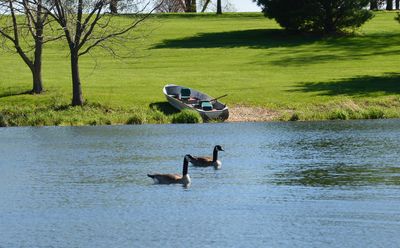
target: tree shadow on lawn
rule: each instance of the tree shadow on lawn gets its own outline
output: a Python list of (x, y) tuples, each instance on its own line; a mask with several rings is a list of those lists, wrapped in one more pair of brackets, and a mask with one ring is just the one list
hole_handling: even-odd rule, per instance
[(14, 89), (8, 88), (10, 89), (3, 91), (5, 92), (0, 92), (0, 98), (5, 98), (14, 96), (27, 95), (31, 95), (33, 94), (31, 90), (25, 91), (27, 90), (23, 91), (22, 91), (18, 88), (19, 89)]
[[(255, 49), (282, 48), (292, 48), (292, 49), (273, 51), (269, 55), (275, 55), (277, 59), (270, 61), (263, 60), (254, 62), (256, 64), (271, 64), (281, 66), (295, 65), (312, 64), (335, 60), (349, 60), (360, 59), (375, 55), (387, 55), (400, 53), (400, 35), (397, 33), (378, 33), (366, 35), (360, 35), (352, 34), (346, 35), (326, 36), (315, 34), (295, 33), (291, 33), (281, 29), (254, 29), (250, 30), (246, 30), (210, 33), (201, 33), (194, 36), (177, 39), (168, 39), (152, 47), (152, 49), (162, 49), (167, 48), (171, 49), (230, 48), (247, 47)], [(302, 48), (298, 48), (303, 45), (308, 45)], [(308, 46), (314, 44), (316, 46)]]
[(163, 113), (168, 116), (168, 115), (172, 115), (177, 113), (180, 112), (180, 111), (173, 107), (167, 102), (155, 102), (150, 104), (149, 105), (150, 109), (157, 110)]
[(331, 96), (343, 95), (348, 96), (369, 96), (373, 95), (377, 93), (383, 93), (389, 95), (400, 94), (400, 73), (387, 73), (382, 76), (363, 76), (352, 78), (345, 79), (337, 81), (329, 82), (313, 82), (301, 83), (297, 86), (297, 89), (290, 90), (288, 91), (295, 92), (316, 92), (320, 95)]
[(322, 39), (318, 42), (318, 46), (310, 47), (306, 47), (303, 49), (298, 49), (281, 54), (278, 59), (267, 62), (270, 64), (281, 66), (297, 66), (327, 62), (337, 60), (353, 60), (368, 59), (372, 56), (387, 56), (400, 54), (400, 35), (397, 33), (383, 33), (381, 34), (375, 34), (364, 36), (358, 36), (330, 37)]
[(285, 47), (296, 46), (311, 43), (322, 38), (322, 35), (306, 34), (297, 34), (289, 33), (281, 29), (254, 29), (250, 30), (246, 30), (210, 33), (201, 33), (197, 35), (180, 39), (171, 39), (165, 40), (161, 43), (155, 45), (152, 49), (173, 48), (228, 48), (243, 47), (262, 48)]

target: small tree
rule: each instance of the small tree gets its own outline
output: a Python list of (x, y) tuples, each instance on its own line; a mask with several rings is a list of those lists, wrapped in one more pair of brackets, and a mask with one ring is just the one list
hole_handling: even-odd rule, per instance
[[(84, 102), (83, 97), (79, 69), (79, 58), (87, 54), (97, 47), (105, 48), (115, 55), (115, 45), (119, 37), (126, 36), (148, 17), (149, 17), (154, 9), (144, 12), (150, 4), (148, 3), (140, 10), (130, 14), (128, 23), (119, 23), (114, 20), (115, 15), (109, 13), (109, 8), (110, 2), (115, 0), (94, 0), (90, 1), (82, 0), (51, 0), (47, 8), (48, 12), (61, 27), (61, 28), (70, 51), (73, 96), (72, 101), (72, 106), (82, 106)], [(131, 2), (132, 6), (125, 5), (125, 9), (138, 9), (138, 5), (137, 1), (130, 1), (126, 0), (127, 5)]]
[(33, 81), (32, 93), (39, 94), (43, 92), (42, 73), (42, 50), (44, 44), (52, 39), (44, 39), (44, 29), (48, 23), (48, 12), (43, 7), (43, 0), (0, 0), (0, 10), (4, 10), (4, 14), (0, 14), (0, 35), (12, 42), (15, 50), (29, 68), (31, 70)]
[(373, 16), (369, 10), (365, 9), (368, 5), (370, 1), (368, 0), (254, 0), (261, 6), (264, 14), (269, 18), (273, 18), (283, 27), (289, 30), (302, 31), (308, 31), (329, 33), (333, 33), (348, 28), (355, 28), (359, 27)]

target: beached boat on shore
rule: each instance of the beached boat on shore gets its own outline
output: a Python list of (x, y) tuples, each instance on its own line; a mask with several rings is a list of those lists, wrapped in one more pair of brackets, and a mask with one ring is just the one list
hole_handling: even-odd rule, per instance
[(163, 91), (164, 94), (169, 103), (174, 107), (180, 110), (185, 109), (192, 109), (196, 111), (201, 115), (204, 120), (224, 120), (228, 119), (229, 115), (229, 111), (228, 107), (224, 104), (217, 100), (227, 95), (225, 95), (217, 98), (213, 98), (206, 94), (190, 88), (172, 84), (168, 85), (164, 86)]

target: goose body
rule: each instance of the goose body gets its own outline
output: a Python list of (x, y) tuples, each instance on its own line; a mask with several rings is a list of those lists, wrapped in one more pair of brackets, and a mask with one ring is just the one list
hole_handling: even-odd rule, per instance
[(185, 185), (190, 184), (191, 180), (189, 175), (188, 174), (184, 176), (177, 174), (148, 174), (148, 177), (152, 178), (156, 184), (183, 184)]
[(183, 166), (183, 170), (182, 175), (176, 174), (157, 174), (159, 173), (153, 174), (148, 174), (148, 177), (152, 178), (156, 184), (179, 184), (188, 185), (192, 182), (188, 173), (188, 161), (193, 157), (189, 155), (186, 155), (184, 159)]
[(192, 157), (194, 158), (189, 161), (195, 166), (202, 167), (206, 167), (213, 166), (217, 168), (220, 168), (222, 164), (220, 160), (213, 161), (213, 158), (211, 157)]
[(222, 165), (221, 161), (219, 160), (218, 159), (218, 151), (224, 151), (224, 150), (220, 145), (216, 145), (214, 148), (213, 153), (213, 157), (191, 157), (189, 161), (195, 166), (202, 167), (207, 167), (212, 166), (216, 169), (220, 169)]

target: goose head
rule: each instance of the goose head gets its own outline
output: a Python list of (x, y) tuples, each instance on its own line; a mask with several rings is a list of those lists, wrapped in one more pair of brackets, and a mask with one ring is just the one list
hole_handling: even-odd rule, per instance
[(186, 156), (185, 154), (185, 158), (184, 156), (185, 161), (190, 162), (193, 158), (194, 157), (189, 154), (187, 154)]
[(224, 151), (224, 150), (221, 145), (216, 145), (214, 148), (214, 150), (219, 151)]

